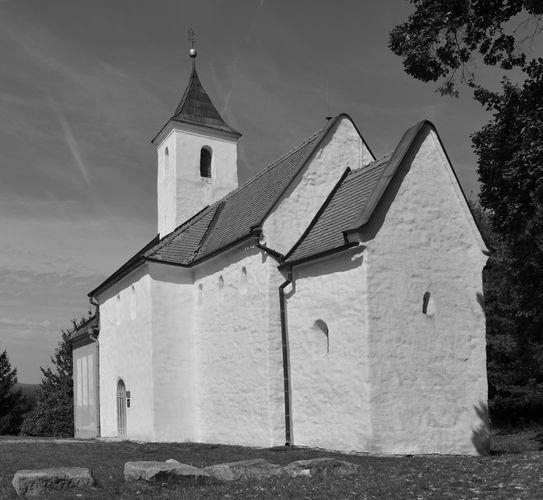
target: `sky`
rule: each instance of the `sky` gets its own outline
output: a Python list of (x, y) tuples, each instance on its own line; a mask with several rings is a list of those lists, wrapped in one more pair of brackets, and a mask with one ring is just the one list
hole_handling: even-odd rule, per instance
[(192, 27), (197, 36), (197, 69), (205, 89), (228, 123), (244, 134), (239, 143), (239, 178), (243, 182), (321, 127), (326, 116), (344, 112), (350, 115), (377, 157), (392, 151), (406, 129), (424, 117), (435, 123), (466, 193), (474, 197), (478, 190), (476, 168), (469, 138), (490, 116), (474, 101), (468, 89), (457, 100), (436, 94), (436, 85), (421, 83), (404, 74), (401, 61), (387, 47), (389, 31), (409, 15), (413, 7), (405, 0), (196, 0), (0, 0), (0, 232), (0, 349), (6, 349), (21, 383), (38, 383), (41, 377), (39, 366), (48, 366), (62, 329), (70, 328), (71, 320), (89, 314), (88, 293), (156, 234), (156, 151), (150, 140), (171, 116), (189, 79), (191, 64), (188, 54), (187, 30)]

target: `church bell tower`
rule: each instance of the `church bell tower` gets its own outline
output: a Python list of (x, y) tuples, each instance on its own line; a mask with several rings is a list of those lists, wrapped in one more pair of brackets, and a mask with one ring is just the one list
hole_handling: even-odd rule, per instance
[(192, 70), (187, 87), (173, 115), (152, 141), (157, 149), (158, 163), (157, 186), (158, 232), (162, 238), (206, 206), (220, 199), (238, 186), (237, 162), (237, 142), (242, 135), (224, 121), (201, 84), (196, 68), (196, 53), (193, 33), (189, 32), (191, 44), (190, 55), (192, 62)]

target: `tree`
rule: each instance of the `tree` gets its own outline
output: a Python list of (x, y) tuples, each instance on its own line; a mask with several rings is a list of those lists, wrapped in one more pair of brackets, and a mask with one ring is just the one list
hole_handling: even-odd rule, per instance
[(480, 203), (490, 211), (492, 226), (503, 249), (502, 253), (505, 263), (501, 279), (503, 287), (507, 289), (506, 317), (514, 332), (518, 349), (516, 387), (525, 387), (524, 391), (507, 389), (508, 394), (515, 394), (522, 399), (530, 418), (543, 419), (543, 144), (543, 58), (529, 62), (525, 69), (526, 79), (522, 85), (514, 85), (504, 79), (502, 93), (492, 93), (479, 88), (476, 92), (477, 97), (493, 114), (493, 120), (473, 136), (473, 142), (478, 159), (478, 170), (481, 183)]
[[(395, 27), (391, 32), (389, 46), (395, 54), (403, 58), (404, 69), (409, 75), (426, 82), (442, 80), (439, 90), (444, 94), (457, 95), (456, 78), (459, 70), (461, 82), (476, 85), (473, 64), (476, 57), (482, 58), (483, 63), (490, 66), (497, 66), (503, 70), (509, 70), (515, 67), (524, 67), (527, 62), (526, 54), (522, 49), (525, 42), (530, 40), (541, 31), (541, 20), (543, 12), (543, 0), (411, 0), (415, 7), (415, 12), (403, 23)], [(521, 15), (524, 19), (511, 28), (510, 20)]]
[(505, 244), (501, 241), (492, 228), (489, 211), (484, 209), (478, 201), (469, 204), (485, 239), (493, 249), (483, 273), (484, 298), (487, 332), (487, 368), (489, 391), (489, 411), (494, 424), (514, 424), (524, 420), (535, 420), (542, 407), (538, 402), (537, 392), (523, 381), (524, 371), (521, 360), (521, 339), (517, 334), (516, 324), (514, 320), (515, 308), (512, 291), (509, 284), (511, 280), (510, 271), (513, 267)]
[(6, 350), (0, 354), (0, 435), (5, 434), (18, 434), (22, 419), (22, 414), (24, 410), (24, 399), (21, 390), (14, 390), (17, 382), (17, 372), (15, 368), (12, 369)]
[(45, 436), (66, 437), (73, 436), (74, 423), (73, 418), (72, 345), (68, 340), (70, 335), (77, 327), (77, 322), (72, 319), (72, 328), (68, 330), (62, 330), (62, 335), (51, 361), (54, 367), (41, 368), (42, 374), (42, 380), (38, 395), (37, 404), (24, 420), (21, 430), (23, 434), (35, 436)]

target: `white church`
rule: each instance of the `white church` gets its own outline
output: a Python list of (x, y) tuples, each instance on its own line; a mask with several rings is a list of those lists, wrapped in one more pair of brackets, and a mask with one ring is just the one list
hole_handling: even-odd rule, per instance
[(376, 159), (352, 119), (344, 113), (326, 121), (323, 127), (242, 185), (238, 185), (237, 148), (241, 135), (224, 121), (201, 84), (193, 59), (192, 74), (176, 111), (152, 141), (157, 152), (158, 235), (89, 294), (98, 313), (73, 334), (75, 436), (152, 441), (187, 441), (268, 447), (284, 444), (383, 454), (476, 454), (488, 451), (485, 318), (482, 303), (482, 270), (489, 254), (434, 125), (424, 120), (406, 131), (390, 155)]

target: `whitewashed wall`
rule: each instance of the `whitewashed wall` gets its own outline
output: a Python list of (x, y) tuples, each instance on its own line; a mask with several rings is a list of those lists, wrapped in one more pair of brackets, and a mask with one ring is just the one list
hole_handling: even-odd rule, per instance
[[(197, 296), (197, 315), (195, 335), (195, 348), (198, 365), (197, 376), (197, 420), (199, 428), (198, 441), (259, 446), (284, 444), (284, 412), (282, 388), (282, 362), (280, 321), (278, 299), (278, 286), (284, 279), (276, 269), (277, 263), (254, 247), (230, 251), (198, 267), (195, 271), (195, 285)], [(245, 266), (247, 272), (246, 281), (242, 270)]]
[[(368, 269), (369, 339), (370, 373), (373, 440), (372, 446), (364, 451), (388, 453), (444, 453), (475, 454), (489, 444), (481, 443), (487, 432), (484, 415), (487, 398), (485, 320), (482, 304), (482, 269), (486, 261), (481, 249), (483, 245), (471, 219), (434, 132), (422, 143), (409, 169), (404, 169), (392, 185), (371, 224), (361, 235), (368, 247), (365, 253)], [(431, 292), (435, 314), (431, 316), (422, 313), (424, 292)]]
[(116, 389), (118, 380), (123, 379), (127, 391), (131, 391), (131, 407), (127, 409), (127, 438), (137, 440), (154, 440), (154, 395), (153, 352), (151, 322), (150, 278), (147, 266), (144, 266), (111, 287), (105, 295), (98, 297), (100, 305), (100, 416), (102, 437), (117, 437)]
[[(205, 128), (172, 122), (160, 136), (157, 149), (158, 163), (157, 185), (158, 231), (160, 236), (164, 236), (191, 217), (204, 207), (220, 199), (238, 186), (237, 161), (237, 140), (230, 135), (215, 132)], [(212, 178), (202, 178), (200, 174), (200, 151), (205, 146), (212, 150)], [(170, 153), (166, 156), (166, 147)]]
[(195, 386), (196, 362), (193, 342), (195, 299), (192, 270), (155, 263), (149, 265), (152, 315), (152, 337), (153, 349), (152, 354), (154, 389), (154, 439), (158, 441), (196, 441)]
[(263, 235), (267, 246), (283, 254), (289, 251), (300, 237), (320, 208), (347, 167), (354, 169), (370, 162), (374, 159), (349, 117), (342, 117), (328, 134), (274, 209), (263, 224)]
[[(347, 451), (355, 450), (365, 451), (371, 438), (371, 425), (370, 421), (367, 331), (366, 319), (367, 315), (366, 268), (361, 250), (356, 248), (341, 254), (294, 268), (293, 277), (294, 287), (287, 297), (288, 324), (290, 355), (292, 402), (292, 429), (293, 443), (297, 445), (312, 446)], [(327, 324), (328, 336), (316, 323), (319, 319)]]

